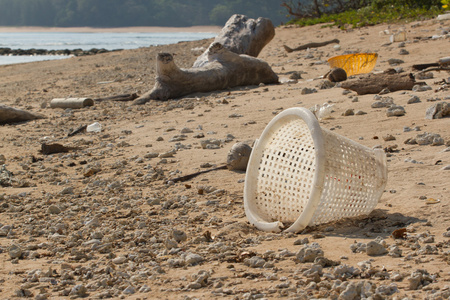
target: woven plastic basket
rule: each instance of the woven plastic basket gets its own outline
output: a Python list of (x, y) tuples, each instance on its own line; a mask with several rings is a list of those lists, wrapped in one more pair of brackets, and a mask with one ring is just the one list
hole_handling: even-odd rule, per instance
[(378, 55), (377, 53), (355, 53), (357, 54), (352, 54), (336, 56), (329, 59), (328, 60), (331, 68), (341, 68), (345, 70), (348, 76), (360, 74), (368, 73), (372, 71), (376, 64), (377, 59)]
[(277, 115), (267, 126), (254, 147), (248, 163), (244, 192), (244, 207), (248, 220), (258, 228), (265, 231), (279, 231), (288, 227), (286, 231), (297, 232), (308, 226), (320, 224), (348, 217), (369, 214), (376, 206), (384, 190), (387, 180), (386, 157), (382, 149), (373, 150), (326, 129), (322, 129), (313, 113), (306, 108), (290, 108)]

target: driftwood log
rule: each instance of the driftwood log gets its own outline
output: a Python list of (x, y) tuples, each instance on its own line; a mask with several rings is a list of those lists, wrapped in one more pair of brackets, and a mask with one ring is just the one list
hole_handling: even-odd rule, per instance
[(325, 46), (329, 44), (335, 43), (339, 44), (341, 42), (337, 39), (333, 39), (333, 40), (321, 42), (314, 42), (299, 46), (295, 48), (291, 48), (285, 45), (283, 45), (283, 46), (286, 51), (286, 52), (290, 53), (294, 51), (298, 51), (303, 50), (310, 48), (316, 48)]
[[(251, 19), (244, 15), (235, 14), (228, 20), (217, 37), (215, 39), (212, 44), (219, 43), (223, 45), (223, 47), (236, 54), (245, 54), (250, 56), (257, 57), (262, 49), (272, 40), (275, 35), (275, 29), (270, 19), (265, 18)], [(192, 67), (201, 67), (208, 63), (208, 52), (206, 51), (201, 55), (200, 55), (194, 63)]]
[(135, 100), (133, 104), (143, 104), (151, 100), (166, 100), (183, 96), (196, 92), (208, 92), (230, 88), (238, 86), (278, 83), (278, 77), (266, 62), (255, 58), (267, 43), (271, 41), (275, 34), (274, 27), (270, 20), (265, 18), (251, 19), (243, 15), (233, 15), (227, 22), (219, 35), (203, 54), (198, 57), (192, 68), (188, 69), (180, 69), (175, 65), (172, 54), (161, 53), (157, 55), (156, 78), (153, 89)]
[(412, 90), (413, 86), (417, 84), (412, 74), (400, 75), (402, 74), (393, 74), (382, 73), (378, 74), (371, 74), (365, 77), (358, 79), (346, 81), (340, 84), (342, 88), (355, 91), (358, 95), (373, 94), (377, 94), (383, 90), (387, 88), (391, 92), (402, 90)]
[(176, 98), (196, 92), (206, 92), (225, 89), (239, 86), (278, 83), (278, 77), (266, 62), (260, 59), (245, 55), (238, 55), (226, 49), (219, 43), (213, 43), (208, 49), (208, 63), (202, 67), (186, 69), (180, 69), (175, 63), (172, 55), (168, 53), (160, 53), (157, 57), (156, 80), (154, 88), (134, 101), (134, 104), (143, 104), (151, 100), (166, 100)]
[(37, 119), (41, 119), (45, 118), (45, 116), (27, 111), (22, 110), (3, 105), (0, 105), (0, 124), (8, 124), (28, 121)]

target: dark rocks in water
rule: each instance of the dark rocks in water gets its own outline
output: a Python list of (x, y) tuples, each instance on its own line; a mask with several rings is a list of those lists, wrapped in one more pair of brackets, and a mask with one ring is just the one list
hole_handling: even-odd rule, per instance
[(93, 55), (97, 54), (123, 50), (124, 49), (107, 50), (103, 48), (99, 49), (93, 48), (89, 50), (75, 49), (70, 50), (70, 49), (53, 50), (41, 49), (13, 49), (5, 47), (0, 49), (0, 55), (26, 56), (43, 55), (69, 55), (80, 56)]

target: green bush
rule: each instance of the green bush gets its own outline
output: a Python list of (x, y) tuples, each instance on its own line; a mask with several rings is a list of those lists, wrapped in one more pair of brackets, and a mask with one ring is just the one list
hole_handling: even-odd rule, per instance
[(291, 24), (297, 24), (301, 26), (305, 26), (317, 24), (328, 23), (326, 26), (336, 26), (342, 29), (354, 28), (392, 22), (397, 22), (403, 20), (409, 21), (433, 18), (447, 8), (448, 8), (450, 0), (372, 0), (370, 4), (355, 10), (350, 10), (337, 14), (325, 14), (318, 18), (303, 18), (290, 21)]

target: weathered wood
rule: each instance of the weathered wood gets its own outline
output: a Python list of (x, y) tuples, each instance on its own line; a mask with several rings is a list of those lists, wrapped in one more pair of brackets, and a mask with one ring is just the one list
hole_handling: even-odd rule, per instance
[(418, 70), (422, 70), (426, 69), (430, 67), (435, 67), (439, 66), (439, 63), (427, 63), (425, 64), (416, 64), (412, 66), (413, 69)]
[(371, 74), (365, 77), (359, 79), (349, 80), (341, 84), (342, 88), (351, 90), (356, 91), (358, 95), (371, 94), (377, 94), (383, 90), (387, 88), (391, 92), (402, 90), (412, 90), (413, 86), (417, 83), (412, 75), (413, 74), (400, 75), (402, 74), (391, 74), (382, 73), (378, 74)]
[(68, 132), (68, 137), (70, 137), (82, 132), (86, 130), (87, 126), (88, 125), (81, 125), (81, 126), (77, 128), (69, 133)]
[(106, 97), (93, 99), (97, 102), (106, 101), (132, 101), (138, 98), (138, 95), (135, 93), (131, 93), (133, 94), (125, 94), (113, 96)]
[(291, 48), (285, 45), (283, 45), (284, 49), (289, 53), (296, 51), (304, 50), (310, 48), (316, 48), (325, 46), (329, 44), (335, 43), (339, 44), (341, 42), (337, 39), (335, 39), (331, 40), (322, 42), (314, 42), (299, 46), (295, 48)]
[(92, 106), (94, 105), (94, 101), (90, 98), (55, 98), (51, 100), (50, 105), (51, 108), (72, 108), (74, 109), (83, 108), (87, 106)]
[(168, 180), (174, 182), (174, 183), (186, 181), (196, 177), (196, 176), (207, 173), (212, 171), (224, 169), (227, 169), (227, 165), (223, 165), (214, 168), (202, 171), (197, 172), (183, 176), (175, 178)]
[(134, 101), (134, 104), (143, 104), (151, 100), (166, 100), (176, 98), (196, 92), (206, 92), (220, 90), (240, 86), (278, 83), (278, 77), (267, 63), (260, 59), (245, 55), (238, 55), (226, 49), (219, 43), (213, 43), (208, 49), (208, 64), (202, 67), (187, 69), (180, 69), (174, 62), (173, 56), (168, 53), (160, 53), (157, 57), (156, 80), (154, 88)]
[(33, 120), (46, 118), (45, 116), (38, 114), (18, 109), (3, 105), (0, 105), (0, 124), (8, 124), (21, 122)]
[[(216, 37), (211, 45), (215, 43), (220, 43), (223, 47), (236, 54), (245, 54), (250, 56), (257, 57), (262, 49), (272, 40), (275, 35), (275, 30), (271, 21), (266, 18), (251, 19), (244, 15), (235, 14), (228, 20), (217, 37)], [(193, 65), (194, 68), (203, 66), (209, 62), (208, 57), (208, 52), (206, 51), (196, 59)]]
[(41, 153), (45, 155), (48, 155), (56, 153), (66, 153), (72, 150), (78, 150), (81, 148), (77, 147), (67, 147), (61, 144), (57, 143), (49, 144), (44, 144), (41, 144)]

